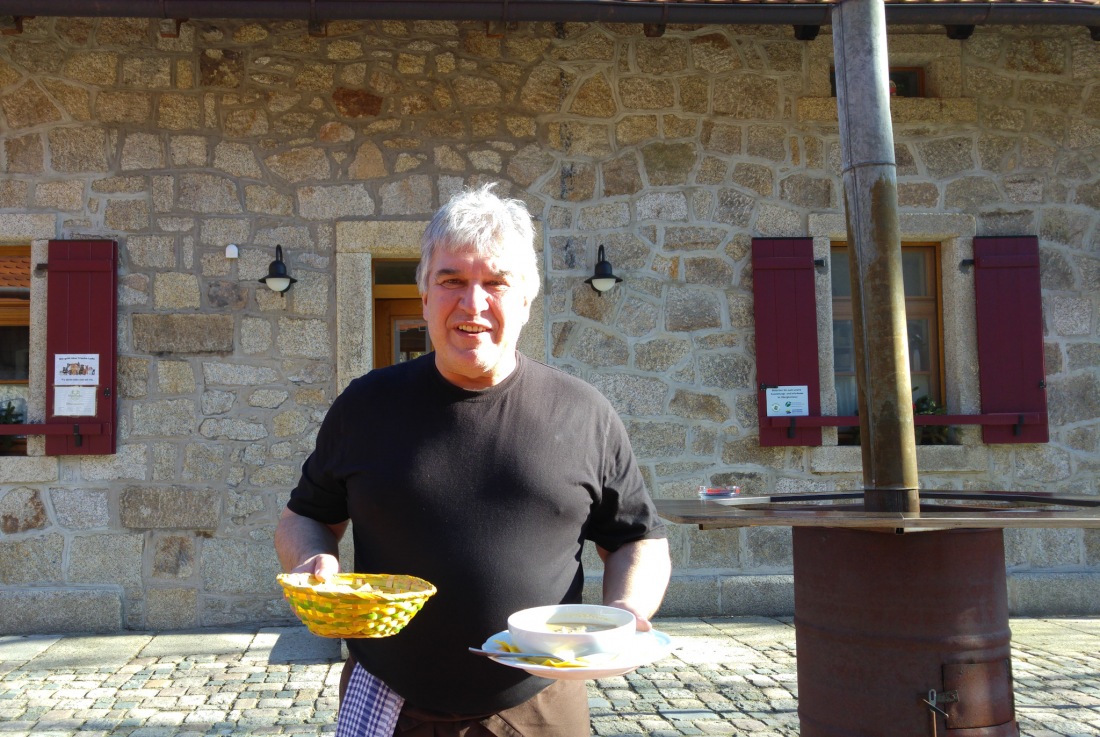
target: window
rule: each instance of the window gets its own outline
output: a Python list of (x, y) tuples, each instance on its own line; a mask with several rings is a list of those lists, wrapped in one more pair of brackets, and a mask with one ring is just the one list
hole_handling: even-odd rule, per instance
[(889, 71), (890, 91), (891, 96), (904, 97), (925, 97), (924, 69), (915, 67), (891, 67)]
[[(0, 247), (0, 424), (18, 424), (26, 422), (26, 403), (28, 392), (29, 366), (30, 268), (30, 246), (25, 246)], [(25, 454), (25, 438), (0, 434), (0, 455)]]
[[(935, 402), (937, 407), (919, 407), (915, 421), (926, 441), (948, 425), (981, 425), (983, 443), (1044, 443), (1049, 441), (1039, 248), (1036, 236), (968, 236), (964, 244), (959, 236), (946, 235), (935, 243), (908, 243), (903, 254), (915, 402)], [(842, 294), (832, 306), (831, 280), (847, 280), (848, 269), (841, 261), (827, 274), (825, 257), (815, 262), (814, 236), (752, 239), (757, 405), (761, 446), (821, 446), (823, 427), (853, 426), (855, 409), (850, 388), (846, 394), (843, 384), (854, 385), (854, 354), (850, 328), (844, 324), (844, 299), (849, 301), (847, 317), (851, 318), (850, 295)], [(780, 386), (804, 387), (809, 401), (807, 417), (767, 416), (766, 390)], [(950, 259), (951, 298), (947, 303), (960, 306), (961, 281), (972, 280), (974, 312), (968, 327), (960, 324), (967, 310), (953, 310), (945, 315), (939, 305), (946, 297), (940, 258)], [(818, 315), (832, 307), (839, 321), (832, 334), (836, 337), (835, 367), (819, 354)], [(819, 256), (833, 255), (829, 246), (844, 235), (844, 217), (831, 215), (809, 225), (830, 235), (818, 241)], [(822, 415), (822, 384), (826, 390), (835, 378), (839, 407)], [(925, 221), (910, 216), (906, 230), (935, 237)], [(942, 411), (948, 394), (954, 403), (951, 414)], [(974, 338), (964, 346), (958, 340), (972, 331)], [(946, 367), (951, 369), (950, 393), (945, 386)], [(952, 348), (950, 357), (945, 352), (944, 341)]]
[[(902, 244), (902, 266), (905, 297), (911, 382), (915, 407), (918, 412), (931, 413), (944, 406), (943, 354), (940, 303), (938, 251), (936, 244)], [(855, 352), (848, 251), (846, 244), (840, 243), (831, 247), (830, 270), (833, 311), (833, 360), (838, 416), (857, 415)], [(859, 444), (858, 427), (839, 427), (838, 444)], [(946, 428), (936, 426), (927, 433), (929, 442), (946, 442)]]
[[(890, 66), (888, 73), (891, 97), (907, 97), (920, 98), (925, 97), (925, 70), (920, 67), (900, 67)], [(837, 97), (835, 67), (830, 72), (831, 93), (832, 97)]]

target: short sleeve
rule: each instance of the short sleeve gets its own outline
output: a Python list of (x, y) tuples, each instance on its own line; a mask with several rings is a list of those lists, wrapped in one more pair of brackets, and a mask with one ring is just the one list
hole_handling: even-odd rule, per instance
[(601, 471), (601, 489), (593, 516), (586, 532), (586, 538), (608, 551), (615, 551), (624, 544), (644, 539), (658, 539), (667, 537), (667, 528), (658, 515), (638, 466), (625, 427), (609, 404), (604, 422), (604, 441), (599, 467)]
[(346, 390), (331, 406), (318, 432), (315, 448), (304, 463), (298, 484), (292, 491), (287, 507), (290, 511), (325, 524), (337, 524), (349, 520), (346, 484), (340, 469), (342, 464), (342, 445), (339, 441), (345, 434), (344, 419), (346, 406), (349, 402)]

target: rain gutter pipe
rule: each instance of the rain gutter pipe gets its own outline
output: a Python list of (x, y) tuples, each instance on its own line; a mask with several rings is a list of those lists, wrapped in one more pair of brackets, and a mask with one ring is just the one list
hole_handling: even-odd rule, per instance
[[(647, 2), (643, 0), (287, 0), (275, 2), (268, 0), (0, 0), (0, 15), (96, 17), (301, 19), (314, 21), (442, 19), (451, 20), (583, 22), (608, 22), (661, 24), (770, 24), (804, 26), (829, 25), (834, 3), (692, 2)], [(926, 2), (922, 3), (886, 3), (886, 21), (891, 24), (940, 24), (952, 26), (995, 24), (1100, 26), (1100, 5), (1083, 3), (975, 3)]]

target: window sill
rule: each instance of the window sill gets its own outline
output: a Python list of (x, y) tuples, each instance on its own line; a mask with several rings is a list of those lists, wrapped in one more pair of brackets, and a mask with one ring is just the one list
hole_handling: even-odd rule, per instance
[[(971, 98), (932, 98), (892, 97), (891, 102), (891, 118), (894, 125), (948, 123), (973, 123), (977, 121), (977, 102)], [(813, 122), (834, 123), (838, 121), (837, 99), (832, 97), (803, 97), (797, 101), (797, 113), (799, 122)]]
[[(989, 465), (988, 446), (980, 445), (918, 445), (916, 448), (918, 460), (918, 467), (931, 470), (922, 475), (939, 476), (949, 473), (979, 473), (987, 471)], [(808, 448), (811, 472), (825, 474), (860, 474), (862, 470), (862, 455), (860, 446), (820, 446)]]
[(57, 457), (47, 456), (0, 456), (0, 483), (8, 484), (23, 483), (53, 483), (59, 481), (59, 461)]
[[(1020, 413), (994, 413), (971, 415), (932, 415), (918, 414), (914, 416), (914, 425), (919, 426), (943, 426), (960, 425), (1005, 426), (1022, 427), (1026, 425), (1041, 425), (1045, 418), (1040, 412), (1022, 412)], [(853, 427), (859, 425), (859, 416), (774, 416), (766, 418), (766, 426), (773, 428), (840, 427)]]
[(55, 422), (53, 423), (35, 423), (25, 424), (21, 423), (5, 424), (0, 424), (0, 435), (58, 435), (71, 434), (94, 435), (110, 433), (110, 424), (95, 422)]

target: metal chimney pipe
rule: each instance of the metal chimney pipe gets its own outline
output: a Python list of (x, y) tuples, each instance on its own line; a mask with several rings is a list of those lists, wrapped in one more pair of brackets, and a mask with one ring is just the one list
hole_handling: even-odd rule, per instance
[(850, 268), (860, 424), (866, 511), (919, 512), (918, 481), (898, 217), (896, 171), (890, 105), (884, 0), (842, 0), (833, 11), (833, 35), (845, 209)]

